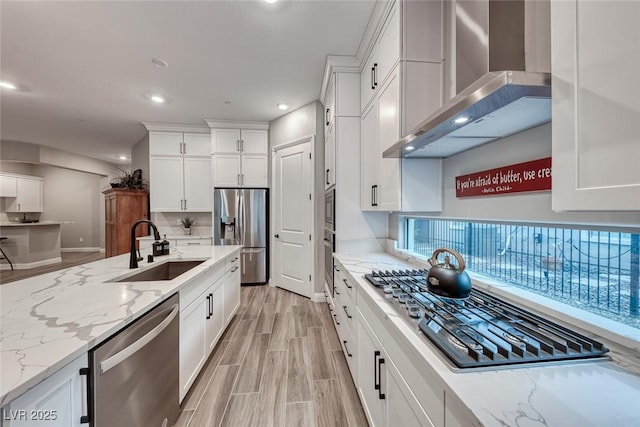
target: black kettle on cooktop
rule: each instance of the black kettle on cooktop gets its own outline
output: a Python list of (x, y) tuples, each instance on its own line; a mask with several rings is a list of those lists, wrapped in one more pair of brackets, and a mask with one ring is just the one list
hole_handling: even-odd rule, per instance
[[(447, 248), (439, 248), (434, 251), (431, 257), (428, 261), (431, 266), (427, 274), (427, 283), (429, 292), (442, 297), (458, 299), (468, 298), (470, 294), (472, 287), (471, 279), (465, 271), (465, 263), (462, 257), (457, 251)], [(457, 262), (457, 266), (450, 263), (451, 259), (449, 254), (453, 255)], [(444, 262), (440, 262), (437, 257), (445, 253)]]

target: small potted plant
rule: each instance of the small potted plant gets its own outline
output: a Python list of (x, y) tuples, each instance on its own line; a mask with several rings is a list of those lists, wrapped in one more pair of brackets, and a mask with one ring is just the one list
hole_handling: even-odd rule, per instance
[(185, 234), (190, 235), (191, 233), (191, 227), (194, 223), (194, 219), (188, 216), (187, 216), (180, 219), (181, 226), (183, 227)]
[(126, 171), (121, 169), (122, 175), (113, 180), (110, 184), (112, 188), (134, 189), (137, 190), (147, 190), (147, 185), (142, 178), (142, 171), (139, 169), (132, 171)]

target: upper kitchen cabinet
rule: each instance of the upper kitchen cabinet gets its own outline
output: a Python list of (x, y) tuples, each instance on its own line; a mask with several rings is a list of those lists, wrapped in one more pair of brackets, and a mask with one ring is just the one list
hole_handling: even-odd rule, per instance
[(195, 126), (182, 126), (166, 124), (145, 124), (149, 132), (149, 189), (150, 211), (155, 212), (208, 212), (212, 211), (211, 154), (210, 134), (207, 127)]
[(268, 131), (260, 129), (211, 129), (211, 145), (213, 154), (229, 154), (236, 153), (259, 154), (268, 154)]
[(208, 133), (167, 132), (155, 132), (153, 131), (149, 133), (149, 155), (185, 155), (206, 156), (210, 156), (210, 137)]
[[(348, 144), (352, 143), (343, 139), (337, 140), (336, 135), (338, 126), (336, 123), (338, 118), (356, 118), (360, 116), (359, 107), (359, 96), (358, 92), (359, 84), (359, 74), (353, 71), (353, 67), (348, 67), (345, 65), (335, 67), (338, 71), (334, 71), (333, 65), (328, 74), (328, 79), (323, 103), (325, 107), (324, 113), (325, 135), (325, 190), (336, 184), (336, 154), (338, 150), (338, 144)], [(354, 135), (349, 131), (344, 132), (344, 124), (341, 124), (342, 135)]]
[(361, 118), (361, 209), (367, 211), (442, 211), (442, 161), (438, 159), (411, 159), (383, 158), (382, 153), (399, 139), (401, 118), (400, 109), (400, 69), (404, 64), (398, 64)]
[(268, 123), (256, 122), (206, 121), (211, 128), (211, 147), (213, 167), (213, 186), (222, 188), (229, 187), (266, 188), (269, 184), (268, 177), (269, 163)]
[(1, 182), (2, 197), (6, 197), (5, 202), (5, 212), (43, 212), (43, 178), (40, 177), (4, 174), (0, 176)]
[(640, 114), (640, 85), (636, 84), (640, 69), (640, 27), (636, 24), (640, 13), (640, 2), (616, 2), (614, 8), (608, 3), (583, 0), (551, 2), (552, 68), (552, 162), (553, 166), (552, 197), (552, 210), (583, 210), (606, 211), (627, 210), (640, 211), (640, 170), (638, 163), (640, 148), (637, 125)]
[(431, 1), (423, 2), (398, 0), (390, 3), (385, 12), (386, 17), (382, 22), (380, 31), (374, 39), (360, 76), (361, 98), (360, 110), (364, 111), (389, 79), (398, 62), (403, 63), (400, 68), (399, 83), (402, 89), (400, 101), (400, 131), (404, 134), (416, 127), (420, 121), (442, 105), (443, 53), (443, 6), (441, 1)]
[(405, 134), (414, 128), (426, 117), (442, 105), (443, 91), (443, 34), (443, 6), (441, 1), (418, 2), (398, 0), (389, 4), (382, 16), (380, 28), (360, 75), (361, 99), (361, 209), (369, 211), (438, 211), (442, 210), (441, 183), (441, 160), (402, 161), (396, 158), (383, 158), (383, 153)]

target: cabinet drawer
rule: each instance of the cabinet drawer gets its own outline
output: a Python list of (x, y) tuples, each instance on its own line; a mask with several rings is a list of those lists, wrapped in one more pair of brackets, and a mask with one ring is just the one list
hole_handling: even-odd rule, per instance
[(231, 271), (234, 267), (238, 266), (239, 268), (239, 261), (240, 259), (239, 254), (236, 253), (236, 254), (232, 256), (227, 258), (225, 262), (225, 271)]
[(225, 272), (223, 263), (212, 267), (196, 277), (180, 291), (180, 309), (183, 310), (203, 293), (206, 289), (217, 281), (223, 276)]
[(195, 238), (193, 239), (176, 239), (176, 245), (179, 246), (210, 246), (211, 244), (211, 238)]
[(355, 285), (350, 280), (346, 278), (346, 275), (341, 272), (345, 269), (340, 265), (336, 271), (335, 278), (335, 284), (336, 288), (339, 288), (341, 294), (343, 294), (349, 298), (355, 304)]

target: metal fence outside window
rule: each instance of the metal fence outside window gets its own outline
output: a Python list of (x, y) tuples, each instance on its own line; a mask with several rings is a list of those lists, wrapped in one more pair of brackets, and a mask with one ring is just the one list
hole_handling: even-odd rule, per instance
[(455, 249), (462, 254), (469, 270), (507, 283), (539, 293), (551, 298), (640, 329), (640, 260), (640, 234), (625, 233), (587, 229), (531, 226), (527, 225), (407, 218), (406, 229), (407, 250), (429, 257), (435, 249), (442, 247)]

